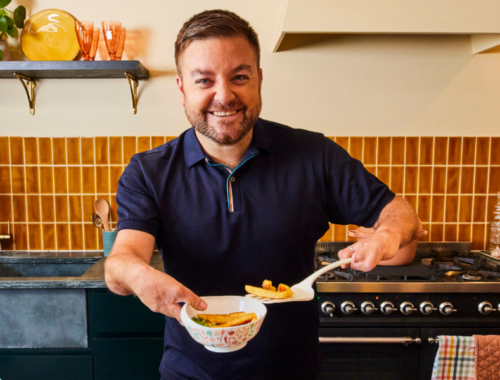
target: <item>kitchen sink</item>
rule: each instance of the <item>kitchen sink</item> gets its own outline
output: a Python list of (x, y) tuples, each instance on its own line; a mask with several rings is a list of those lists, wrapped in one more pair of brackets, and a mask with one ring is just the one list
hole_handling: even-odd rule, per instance
[(20, 262), (18, 261), (13, 263), (5, 262), (0, 262), (0, 277), (78, 277), (85, 273), (89, 268), (93, 266), (98, 259), (92, 262), (68, 262), (53, 261), (49, 259), (41, 259), (37, 260), (29, 260), (29, 262)]

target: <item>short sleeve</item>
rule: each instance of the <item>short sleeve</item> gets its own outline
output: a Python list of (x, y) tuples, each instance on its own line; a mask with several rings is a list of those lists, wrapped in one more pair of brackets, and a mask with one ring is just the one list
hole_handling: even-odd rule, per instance
[(119, 220), (117, 226), (118, 231), (129, 229), (136, 230), (148, 233), (152, 235), (156, 238), (160, 225), (160, 219), (157, 204), (148, 184), (147, 179), (140, 161), (134, 155), (123, 173), (118, 183), (118, 187), (116, 199), (118, 207), (117, 212)]
[(330, 223), (343, 225), (352, 224), (371, 228), (376, 222), (383, 208), (392, 201), (395, 195), (387, 186), (371, 173), (367, 171), (361, 162), (353, 158), (339, 145), (329, 139), (325, 138), (324, 153), (324, 162), (327, 191), (327, 215)]

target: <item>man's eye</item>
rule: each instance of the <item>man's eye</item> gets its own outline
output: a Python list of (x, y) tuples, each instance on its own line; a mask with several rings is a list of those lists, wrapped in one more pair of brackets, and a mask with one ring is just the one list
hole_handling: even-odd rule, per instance
[(238, 81), (242, 82), (240, 81), (244, 81), (248, 80), (248, 77), (246, 75), (238, 75), (234, 77), (234, 80)]
[(209, 83), (209, 80), (207, 79), (200, 79), (198, 80), (194, 83), (199, 84), (200, 84), (204, 85)]

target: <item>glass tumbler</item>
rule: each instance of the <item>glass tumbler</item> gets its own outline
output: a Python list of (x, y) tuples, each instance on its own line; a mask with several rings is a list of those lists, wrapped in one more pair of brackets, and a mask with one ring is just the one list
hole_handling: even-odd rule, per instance
[(100, 36), (100, 30), (99, 28), (95, 28), (93, 32), (93, 36), (92, 43), (89, 55), (89, 60), (94, 62), (96, 54)]
[(80, 21), (76, 20), (75, 23), (75, 29), (77, 36), (78, 41), (83, 58), (86, 62), (90, 60), (89, 55), (91, 50), (93, 39), (93, 34), (94, 30), (93, 26), (93, 22), (89, 21)]
[(126, 29), (125, 27), (121, 27), (119, 41), (118, 39), (118, 44), (115, 56), (115, 60), (119, 61), (123, 58), (122, 57), (124, 51), (124, 47), (126, 36)]
[(116, 54), (118, 47), (119, 40), (121, 32), (121, 23), (116, 21), (103, 21), (102, 24), (104, 40), (105, 40), (110, 60), (116, 60)]

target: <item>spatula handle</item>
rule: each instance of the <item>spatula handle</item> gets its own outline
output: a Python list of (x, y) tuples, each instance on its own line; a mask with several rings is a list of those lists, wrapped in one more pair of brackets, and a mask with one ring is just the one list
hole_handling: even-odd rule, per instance
[(348, 259), (343, 259), (328, 265), (315, 272), (300, 283), (304, 284), (308, 284), (309, 286), (313, 286), (312, 285), (316, 279), (324, 273), (341, 266), (345, 264), (349, 264), (352, 262), (352, 258), (346, 258)]

